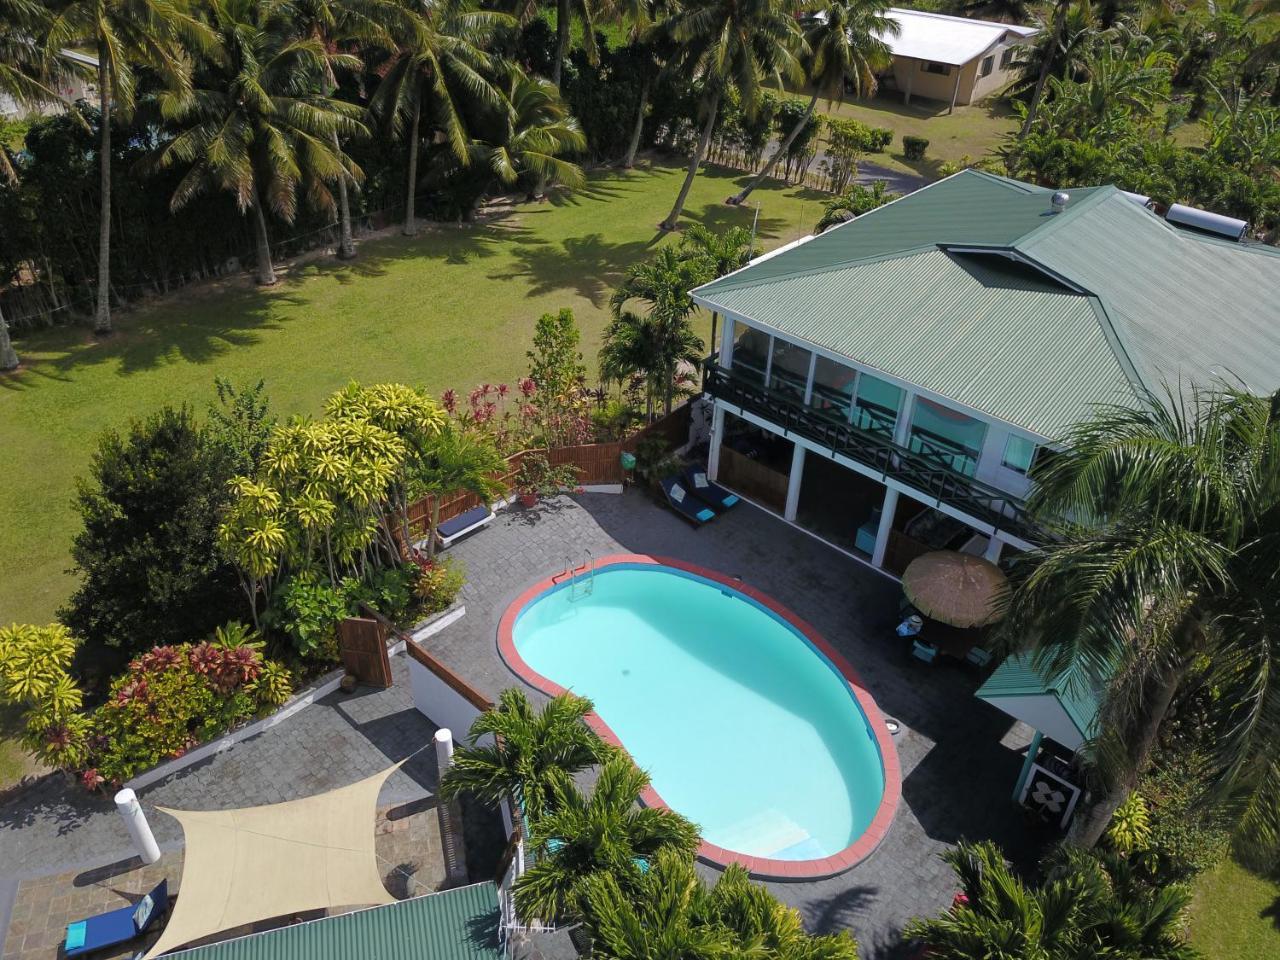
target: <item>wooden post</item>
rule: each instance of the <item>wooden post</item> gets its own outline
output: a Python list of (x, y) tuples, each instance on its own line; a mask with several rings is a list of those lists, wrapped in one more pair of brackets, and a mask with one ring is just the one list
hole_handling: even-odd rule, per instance
[(953, 67), (956, 71), (956, 76), (953, 88), (953, 92), (948, 112), (949, 116), (953, 112), (957, 101), (962, 68), (958, 67)]

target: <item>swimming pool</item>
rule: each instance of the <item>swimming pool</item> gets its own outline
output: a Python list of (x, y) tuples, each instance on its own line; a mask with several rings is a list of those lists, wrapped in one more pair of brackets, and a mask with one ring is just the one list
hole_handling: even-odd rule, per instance
[(666, 559), (626, 554), (599, 561), (589, 595), (554, 577), (529, 588), (508, 610), (499, 629), (500, 653), (518, 675), (550, 694), (567, 688), (594, 701), (593, 727), (623, 746), (653, 779), (646, 803), (668, 805), (699, 824), (704, 841), (701, 856), (716, 863), (741, 862), (756, 875), (791, 878), (827, 876), (849, 868), (873, 850), (888, 827), (901, 792), (897, 757), (878, 710), (850, 667), (813, 629), (763, 594), (716, 573)]

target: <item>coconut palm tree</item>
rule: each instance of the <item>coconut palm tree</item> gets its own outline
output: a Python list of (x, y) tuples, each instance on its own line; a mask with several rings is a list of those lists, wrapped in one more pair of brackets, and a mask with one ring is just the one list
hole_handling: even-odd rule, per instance
[(1260, 397), (1234, 390), (1150, 398), (1134, 408), (1106, 408), (1064, 437), (1064, 449), (1036, 469), (1031, 507), (1051, 526), (1052, 540), (1030, 555), (1012, 597), (1004, 634), (1011, 645), (1028, 645), (1041, 667), (1105, 689), (1099, 734), (1085, 755), (1096, 801), (1075, 818), (1074, 839), (1085, 847), (1094, 845), (1151, 760), (1161, 727), (1180, 694), (1195, 686), (1217, 692), (1197, 724), (1208, 731), (1215, 750), (1211, 780), (1240, 799), (1240, 826), (1251, 850), (1274, 853), (1280, 844), (1280, 649), (1275, 638), (1280, 575), (1280, 396)]
[(487, 78), (493, 72), (494, 62), (483, 49), (495, 28), (511, 21), (501, 13), (474, 9), (468, 0), (444, 0), (438, 3), (409, 0), (411, 13), (392, 59), (378, 68), (383, 75), (370, 104), (373, 111), (388, 123), (393, 133), (407, 139), (408, 165), (403, 235), (416, 235), (415, 203), (419, 149), (425, 132), (422, 128), (424, 118), (439, 133), (456, 161), (467, 166), (471, 161), (471, 141), (464, 118), (467, 109), (507, 110), (504, 94)]
[(608, 874), (625, 894), (632, 895), (659, 852), (667, 847), (688, 859), (700, 843), (696, 826), (670, 809), (639, 806), (639, 800), (650, 779), (625, 754), (615, 750), (600, 767), (598, 778), (589, 796), (581, 794), (567, 773), (556, 771), (549, 777), (550, 795), (549, 811), (542, 817), (533, 819), (531, 839), (538, 853), (535, 861), (516, 882), (514, 889), (516, 909), (520, 917), (557, 920), (581, 915), (582, 898), (592, 877)]
[(432, 496), (427, 543), (427, 559), (434, 560), (436, 549), (436, 533), (439, 523), (441, 498), (454, 493), (471, 493), (488, 503), (503, 492), (505, 486), (495, 478), (507, 465), (497, 449), (487, 438), (474, 432), (465, 431), (453, 424), (446, 424), (428, 443), (420, 458), (421, 462), (415, 479), (418, 490)]
[[(601, 14), (612, 15), (611, 4), (592, 0), (555, 0), (554, 7), (556, 14), (556, 46), (553, 59), (551, 81), (557, 88), (561, 85), (564, 63), (569, 51), (572, 23), (575, 18), (582, 24), (582, 45), (592, 64), (598, 60), (598, 50), (595, 38), (595, 23)], [(519, 25), (524, 26), (536, 16), (540, 8), (551, 5), (539, 0), (515, 0), (507, 5), (518, 19)]]
[(590, 701), (568, 693), (552, 698), (539, 710), (534, 709), (522, 691), (511, 687), (500, 694), (498, 704), (477, 717), (469, 732), (469, 743), (457, 749), (451, 767), (441, 781), (440, 796), (448, 802), (465, 793), (492, 807), (511, 796), (531, 821), (536, 822), (547, 814), (554, 801), (552, 783), (556, 777), (568, 777), (598, 762), (606, 752), (605, 746), (583, 721), (593, 708)]
[(657, 323), (648, 315), (639, 314), (629, 310), (622, 310), (615, 315), (605, 331), (599, 354), (599, 367), (601, 379), (606, 382), (624, 383), (634, 376), (642, 377), (645, 387), (645, 422), (652, 422), (656, 397), (661, 386), (655, 373), (660, 369), (662, 348), (658, 342), (661, 332)]
[[(364, 48), (374, 47), (389, 50), (394, 48), (394, 33), (404, 31), (405, 8), (392, 0), (293, 0), (299, 32), (320, 42), (327, 51), (357, 45)], [(339, 259), (352, 259), (356, 256), (351, 219), (349, 189), (356, 187), (356, 180), (341, 176), (337, 181), (337, 205), (340, 233), (337, 255)], [(334, 62), (328, 59), (325, 64), (322, 92), (331, 97), (339, 84)], [(343, 151), (334, 131), (334, 149), (337, 154)]]
[(877, 72), (892, 63), (891, 52), (881, 36), (897, 36), (900, 31), (899, 21), (887, 16), (888, 5), (878, 0), (834, 0), (803, 21), (806, 52), (804, 56), (805, 75), (813, 91), (803, 114), (759, 173), (736, 195), (728, 200), (732, 204), (741, 204), (767, 177), (800, 133), (809, 124), (820, 96), (825, 98), (829, 106), (835, 100), (843, 102), (847, 82), (852, 84), (855, 97), (870, 97), (877, 88)]
[(110, 305), (110, 270), (112, 121), (129, 117), (134, 111), (140, 67), (154, 71), (170, 90), (184, 95), (191, 89), (187, 53), (198, 54), (208, 51), (215, 43), (211, 31), (181, 5), (161, 0), (71, 0), (58, 11), (46, 34), (46, 54), (50, 59), (67, 47), (86, 46), (94, 49), (98, 62), (97, 84), (100, 112), (99, 170), (100, 175), (98, 263), (94, 331), (101, 336), (112, 332)]
[(754, 116), (765, 83), (771, 80), (780, 87), (784, 79), (798, 83), (804, 75), (799, 56), (804, 44), (801, 29), (794, 17), (791, 0), (689, 0), (668, 20), (665, 31), (678, 46), (676, 66), (685, 77), (702, 83), (700, 106), (702, 127), (675, 203), (660, 229), (675, 230), (698, 170), (707, 152), (725, 90), (736, 86), (744, 112)]
[(630, 45), (637, 53), (642, 66), (636, 116), (628, 146), (621, 164), (626, 169), (632, 169), (641, 140), (652, 87), (658, 76), (658, 61), (670, 52), (663, 43), (664, 21), (672, 13), (672, 3), (667, 0), (615, 0), (613, 7), (615, 17), (627, 25)]
[(506, 112), (504, 136), (498, 142), (480, 147), (485, 160), (502, 182), (510, 187), (523, 177), (528, 188), (528, 198), (532, 200), (543, 195), (547, 186), (557, 183), (575, 189), (585, 185), (585, 175), (579, 166), (561, 158), (563, 154), (583, 151), (586, 146), (586, 137), (554, 83), (527, 75), (512, 67), (504, 91), (511, 108)]
[(691, 858), (677, 849), (659, 849), (648, 871), (639, 877), (630, 897), (610, 872), (595, 873), (582, 884), (583, 911), (592, 943), (592, 956), (608, 960), (715, 960), (733, 955), (734, 938), (727, 927), (707, 922), (710, 909), (708, 890), (698, 875)]
[(208, 0), (207, 13), (218, 40), (218, 49), (199, 74), (200, 88), (183, 94), (163, 94), (160, 99), (162, 113), (182, 131), (161, 149), (154, 160), (158, 167), (178, 165), (188, 167), (170, 202), (176, 210), (210, 187), (233, 194), (241, 214), (252, 214), (255, 230), (257, 283), (267, 286), (276, 283), (266, 220), (266, 208), (287, 222), (292, 222), (298, 209), (300, 187), (312, 206), (332, 213), (336, 206), (330, 186), (344, 178), (363, 176), (359, 168), (335, 148), (335, 137), (366, 134), (359, 107), (317, 93), (331, 62), (349, 69), (357, 64), (356, 58), (330, 53), (317, 38), (295, 36), (292, 8), (280, 0)]

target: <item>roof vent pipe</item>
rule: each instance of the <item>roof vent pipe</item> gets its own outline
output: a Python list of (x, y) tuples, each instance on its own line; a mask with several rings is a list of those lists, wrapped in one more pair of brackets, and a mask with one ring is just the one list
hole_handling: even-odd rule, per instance
[(1219, 235), (1238, 241), (1244, 236), (1248, 225), (1246, 221), (1229, 217), (1197, 208), (1173, 203), (1165, 214), (1168, 221)]
[(1055, 214), (1062, 212), (1068, 205), (1070, 198), (1069, 194), (1062, 191), (1058, 191), (1053, 194), (1051, 198), (1051, 211)]
[(1150, 202), (1150, 196), (1123, 190), (1119, 192), (1127, 199), (1137, 205), (1144, 208), (1148, 206)]

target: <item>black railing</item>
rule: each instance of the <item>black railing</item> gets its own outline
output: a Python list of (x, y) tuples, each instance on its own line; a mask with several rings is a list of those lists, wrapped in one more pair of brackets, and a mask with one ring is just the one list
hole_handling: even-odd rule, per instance
[(771, 422), (788, 434), (793, 434), (852, 460), (999, 529), (1032, 542), (1043, 539), (1027, 515), (1024, 501), (956, 471), (946, 459), (910, 450), (880, 433), (862, 429), (832, 414), (807, 407), (795, 398), (733, 376), (731, 372), (709, 361), (704, 366), (703, 391)]

